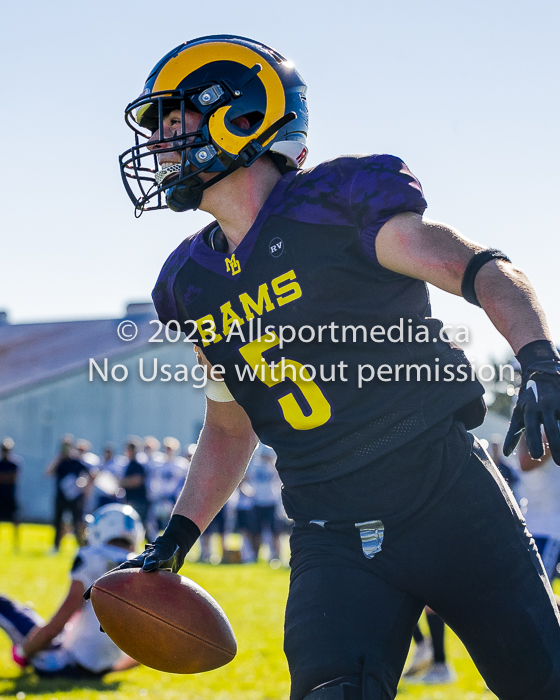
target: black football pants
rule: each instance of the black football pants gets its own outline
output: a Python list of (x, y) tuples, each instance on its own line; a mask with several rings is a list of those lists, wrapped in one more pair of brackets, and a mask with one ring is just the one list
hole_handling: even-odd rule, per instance
[(362, 679), (369, 690), (363, 696), (369, 700), (391, 700), (395, 695), (415, 625), (426, 603), (458, 634), (488, 685), (501, 700), (560, 700), (560, 622), (548, 580), (533, 542), (500, 474), (481, 448), (475, 446), (466, 469), (445, 496), (405, 532), (394, 539), (386, 529), (381, 551), (370, 560), (364, 556), (358, 530), (329, 531), (316, 524), (295, 528), (292, 538), (292, 576), (285, 623), (285, 649), (292, 678), (291, 700), (301, 700), (315, 687), (341, 677), (352, 676)]
[(55, 530), (54, 548), (58, 549), (64, 534), (63, 517), (66, 512), (70, 512), (75, 536), (79, 546), (84, 546), (85, 543), (83, 534), (80, 528), (84, 525), (84, 497), (80, 496), (73, 500), (68, 500), (60, 493), (58, 493), (55, 502), (55, 514), (53, 523)]

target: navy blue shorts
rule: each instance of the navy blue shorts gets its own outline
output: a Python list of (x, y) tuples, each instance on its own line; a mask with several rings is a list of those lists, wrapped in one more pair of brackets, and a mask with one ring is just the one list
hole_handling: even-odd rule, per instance
[(315, 687), (345, 675), (368, 680), (367, 685), (376, 687), (375, 700), (394, 699), (414, 628), (425, 605), (429, 605), (460, 637), (491, 690), (502, 700), (558, 700), (560, 696), (560, 621), (548, 579), (536, 548), (507, 486), (484, 451), (475, 446), (464, 470), (443, 497), (405, 529), (385, 530), (380, 552), (366, 559), (360, 532), (354, 525), (329, 529), (329, 523), (297, 524), (292, 536), (292, 573), (285, 625), (285, 648), (292, 679), (291, 700), (301, 700)]

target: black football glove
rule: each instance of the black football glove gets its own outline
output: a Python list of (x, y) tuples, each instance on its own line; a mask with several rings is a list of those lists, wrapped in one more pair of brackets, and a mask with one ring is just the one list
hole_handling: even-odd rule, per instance
[[(123, 563), (108, 573), (119, 570), (134, 568), (140, 568), (146, 572), (155, 571), (159, 569), (166, 569), (177, 573), (181, 568), (187, 554), (200, 535), (200, 530), (196, 524), (188, 518), (180, 515), (173, 515), (166, 529), (162, 535), (156, 538), (155, 542), (147, 545), (144, 551), (139, 555)], [(93, 583), (84, 594), (84, 599), (89, 600)]]
[(182, 566), (186, 555), (181, 553), (179, 546), (169, 539), (167, 539), (162, 535), (152, 543), (146, 545), (144, 552), (133, 558), (129, 559), (117, 567), (116, 570), (120, 570), (134, 568), (140, 568), (144, 571), (148, 572), (160, 569), (170, 570), (177, 573)]
[(521, 434), (525, 430), (528, 450), (533, 459), (540, 459), (544, 453), (541, 424), (544, 428), (553, 460), (560, 466), (560, 432), (558, 424), (560, 417), (560, 357), (550, 341), (540, 340), (528, 344), (521, 349), (517, 356), (522, 368), (522, 382), (517, 403), (514, 410), (510, 426), (504, 442), (503, 452), (505, 456), (509, 456), (518, 444)]

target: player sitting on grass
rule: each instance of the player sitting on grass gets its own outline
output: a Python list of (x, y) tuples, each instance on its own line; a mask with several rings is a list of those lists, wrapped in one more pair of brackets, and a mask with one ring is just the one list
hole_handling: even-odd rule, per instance
[(84, 601), (82, 597), (85, 590), (98, 578), (115, 566), (121, 563), (144, 542), (144, 531), (138, 515), (130, 505), (110, 504), (100, 508), (89, 518), (88, 545), (78, 551), (71, 570), (71, 584), (68, 594), (58, 610), (47, 623), (36, 612), (0, 594), (0, 626), (13, 641), (13, 660), (22, 667), (31, 665), (40, 676), (47, 677), (62, 676), (72, 678), (99, 678), (111, 671), (127, 670), (138, 663), (126, 655), (101, 631), (90, 601)]

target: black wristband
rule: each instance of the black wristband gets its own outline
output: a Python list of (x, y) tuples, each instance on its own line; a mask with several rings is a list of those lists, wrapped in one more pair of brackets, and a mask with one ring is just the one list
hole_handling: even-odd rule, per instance
[(167, 527), (161, 537), (172, 539), (180, 548), (185, 556), (200, 536), (201, 532), (198, 526), (190, 519), (182, 515), (175, 514), (171, 518)]
[(530, 365), (536, 362), (551, 360), (556, 362), (560, 362), (560, 356), (553, 342), (546, 340), (536, 340), (524, 345), (518, 352), (516, 356), (521, 366), (523, 374), (527, 370)]
[(461, 294), (468, 302), (477, 306), (481, 306), (478, 300), (475, 290), (474, 285), (476, 277), (480, 269), (488, 262), (495, 259), (511, 262), (509, 258), (503, 253), (496, 249), (486, 249), (478, 252), (471, 258), (466, 267), (461, 286)]

